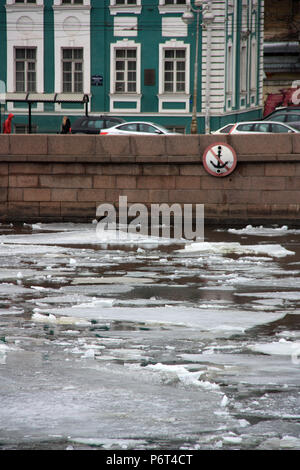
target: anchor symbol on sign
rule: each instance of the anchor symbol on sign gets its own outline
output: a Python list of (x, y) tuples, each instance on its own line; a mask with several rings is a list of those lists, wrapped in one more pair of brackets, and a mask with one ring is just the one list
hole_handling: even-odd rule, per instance
[(218, 146), (218, 155), (216, 155), (217, 160), (218, 160), (216, 165), (213, 161), (210, 161), (211, 164), (217, 169), (217, 173), (220, 173), (221, 169), (223, 169), (228, 163), (228, 161), (224, 163), (223, 163), (221, 159), (221, 155), (222, 147), (220, 146)]

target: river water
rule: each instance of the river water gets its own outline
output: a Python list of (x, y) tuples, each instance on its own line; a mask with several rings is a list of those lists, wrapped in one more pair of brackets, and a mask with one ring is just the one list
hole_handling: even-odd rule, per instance
[(0, 450), (46, 449), (155, 450), (300, 449), (300, 231), (286, 226), (226, 228), (206, 227), (204, 242), (188, 242), (131, 235), (117, 238), (97, 235), (94, 224), (25, 224), (20, 227), (0, 225)]

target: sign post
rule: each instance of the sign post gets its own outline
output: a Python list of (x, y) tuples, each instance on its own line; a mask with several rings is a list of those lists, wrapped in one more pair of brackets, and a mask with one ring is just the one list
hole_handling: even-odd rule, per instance
[(0, 80), (0, 134), (2, 131), (2, 110), (4, 115), (5, 107), (6, 89), (6, 85), (4, 81)]

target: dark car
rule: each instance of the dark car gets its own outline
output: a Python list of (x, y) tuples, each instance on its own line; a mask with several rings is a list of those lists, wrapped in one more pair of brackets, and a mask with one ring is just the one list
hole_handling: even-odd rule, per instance
[(297, 129), (300, 129), (300, 107), (296, 107), (290, 106), (292, 107), (287, 107), (279, 109), (276, 110), (271, 113), (263, 118), (262, 120), (269, 120), (278, 122), (285, 123)]
[(77, 119), (71, 126), (71, 130), (72, 134), (99, 134), (102, 129), (108, 128), (116, 125), (127, 121), (117, 117), (105, 116), (85, 116)]

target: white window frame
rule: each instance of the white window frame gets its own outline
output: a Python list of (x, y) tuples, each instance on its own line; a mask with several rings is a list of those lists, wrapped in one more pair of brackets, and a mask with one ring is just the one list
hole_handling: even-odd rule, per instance
[(25, 8), (23, 7), (30, 8), (35, 8), (41, 6), (43, 6), (44, 2), (44, 0), (36, 0), (36, 2), (34, 3), (27, 3), (27, 0), (24, 0), (24, 3), (16, 3), (15, 0), (6, 0), (6, 5), (9, 6), (13, 6), (17, 8)]
[(121, 13), (127, 13), (140, 14), (142, 10), (142, 0), (136, 0), (136, 4), (134, 5), (127, 5), (129, 4), (120, 5), (116, 4), (116, 0), (110, 0), (110, 7), (109, 5), (110, 13), (111, 15), (115, 15)]
[(123, 2), (122, 4), (118, 3), (118, 0), (114, 0), (114, 4), (117, 5), (131, 6), (135, 6), (137, 4), (137, 0), (135, 0), (135, 3), (131, 3), (130, 0), (122, 0)]
[[(83, 93), (91, 96), (91, 79), (90, 24), (90, 15), (91, 11), (90, 0), (84, 0), (84, 5), (77, 5), (61, 4), (61, 0), (54, 0), (53, 10), (54, 12), (54, 26), (55, 30), (60, 32), (54, 36), (54, 56), (55, 66), (54, 93), (62, 93), (63, 88), (62, 65), (62, 48), (70, 48), (74, 49), (83, 48)], [(61, 104), (55, 102), (55, 111), (65, 113), (71, 115), (79, 111), (71, 107), (69, 109), (65, 107), (63, 109)], [(88, 104), (88, 110), (91, 110), (91, 98)], [(72, 30), (72, 21), (75, 27)]]
[[(174, 49), (170, 49), (164, 48), (163, 53), (163, 93), (171, 93), (176, 94), (184, 92), (186, 88), (186, 50), (182, 48)], [(172, 57), (166, 57), (166, 51), (175, 53), (184, 51), (184, 57), (176, 57), (176, 55)], [(184, 73), (184, 81), (177, 80), (177, 73)], [(172, 63), (172, 70), (166, 69), (166, 62)], [(172, 79), (167, 81), (165, 76), (167, 72), (172, 75)], [(184, 90), (177, 90), (177, 88), (180, 83), (184, 85)], [(184, 64), (184, 70), (179, 69), (177, 63)], [(172, 90), (166, 90), (166, 85), (167, 83), (172, 86)]]
[[(61, 50), (62, 78), (61, 83), (62, 81), (62, 88), (61, 92), (64, 93), (83, 93), (84, 87), (84, 48), (82, 47), (62, 47)], [(71, 86), (72, 90), (64, 90), (64, 77), (63, 79), (64, 71), (64, 63), (66, 62), (70, 62), (71, 64)], [(82, 90), (74, 90), (75, 86), (76, 80), (75, 81), (76, 67), (75, 66), (77, 62), (82, 64), (81, 74), (82, 76)], [(69, 59), (71, 60), (65, 60), (63, 56), (63, 54), (64, 50), (68, 50), (72, 51), (72, 58)], [(73, 57), (74, 52), (75, 48), (77, 50), (82, 50), (82, 57), (81, 59), (77, 59)]]
[(247, 86), (248, 58), (247, 49), (248, 49), (246, 40), (241, 42), (240, 53), (240, 93), (242, 94), (246, 94), (247, 90)]
[(14, 0), (14, 3), (17, 5), (24, 5), (29, 4), (31, 6), (36, 4), (37, 3), (36, 0), (34, 2), (27, 0), (23, 0), (20, 2), (16, 2), (18, 1)]
[[(37, 48), (35, 47), (26, 47), (18, 46), (14, 48), (14, 79), (15, 93), (36, 93), (37, 89)], [(24, 63), (24, 90), (21, 90), (17, 91), (17, 63), (20, 62)], [(28, 85), (29, 80), (28, 79), (28, 72), (29, 74), (28, 64), (31, 62), (35, 64), (34, 71), (35, 77), (34, 81), (34, 85), (35, 85), (33, 90), (29, 90)], [(17, 50), (25, 50), (23, 51), (34, 50), (35, 52), (35, 57), (34, 59), (30, 59), (26, 57), (26, 52), (23, 60), (21, 60), (17, 59)]]
[(226, 66), (226, 96), (229, 100), (232, 97), (234, 85), (234, 66), (233, 68), (234, 62), (234, 50), (232, 42), (232, 40), (229, 40), (227, 46)]
[(165, 3), (165, 0), (159, 0), (159, 4), (158, 6), (159, 12), (160, 14), (173, 13), (184, 13), (189, 5), (191, 4), (191, 0), (186, 0), (186, 4), (172, 4), (170, 5)]
[[(173, 39), (159, 45), (159, 94), (158, 92), (159, 110), (157, 110), (161, 113), (170, 113), (170, 109), (164, 109), (163, 104), (168, 102), (171, 103), (171, 102), (184, 103), (184, 108), (171, 110), (177, 113), (185, 113), (189, 112), (190, 102), (190, 45), (181, 41)], [(164, 51), (167, 49), (185, 49), (185, 90), (182, 92), (164, 92)]]
[(63, 9), (63, 8), (71, 10), (70, 9), (70, 8), (79, 9), (88, 7), (92, 6), (90, 4), (90, 0), (83, 0), (83, 3), (81, 4), (64, 4), (63, 5), (62, 0), (53, 0), (53, 8), (57, 8), (58, 7)]
[(255, 92), (257, 88), (257, 40), (254, 38), (252, 38), (251, 43), (251, 61), (250, 80), (250, 88), (251, 92)]
[[(122, 63), (124, 67), (120, 70), (115, 67), (114, 89), (114, 93), (118, 94), (129, 93), (136, 93), (136, 89), (137, 83), (136, 79), (137, 73), (137, 51), (136, 47), (132, 48), (114, 48), (115, 55), (118, 51), (122, 51), (125, 53), (124, 57), (119, 57), (115, 56), (114, 61), (116, 65), (117, 61)], [(124, 84), (124, 90), (120, 91), (117, 90), (117, 84)], [(129, 80), (129, 73), (135, 73), (135, 80)], [(123, 80), (118, 80), (116, 75), (120, 72), (123, 76)], [(131, 61), (135, 67), (132, 71), (128, 66)], [(134, 56), (130, 56), (127, 54), (131, 51), (134, 51)], [(129, 88), (132, 83), (135, 89), (131, 91)]]
[[(126, 39), (119, 41), (110, 45), (110, 112), (120, 112), (120, 108), (115, 108), (115, 102), (136, 102), (136, 108), (129, 108), (131, 107), (121, 109), (122, 112), (129, 112), (133, 113), (140, 112), (141, 104), (141, 44), (134, 41), (135, 40), (130, 40)], [(118, 49), (136, 49), (136, 90), (134, 93), (130, 92), (115, 93), (115, 75), (116, 71), (115, 66), (115, 51)]]
[[(16, 86), (15, 81), (15, 48), (36, 48), (36, 93), (44, 93), (44, 42), (43, 19), (43, 0), (37, 0), (36, 4), (15, 4), (15, 0), (8, 0), (5, 6), (6, 12), (7, 23), (11, 25), (7, 30), (7, 93), (15, 93)], [(14, 102), (8, 102), (7, 107), (8, 111), (15, 111), (15, 106)], [(44, 103), (37, 103), (36, 111), (43, 111), (44, 107)]]
[(82, 0), (82, 3), (78, 4), (73, 2), (76, 0), (69, 0), (69, 3), (62, 2), (64, 1), (62, 0), (61, 1), (61, 5), (65, 5), (68, 6), (66, 5), (78, 6), (82, 6), (84, 4), (84, 0)]

